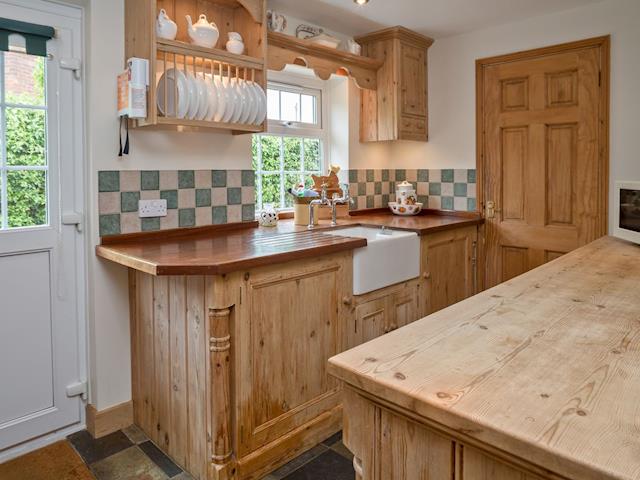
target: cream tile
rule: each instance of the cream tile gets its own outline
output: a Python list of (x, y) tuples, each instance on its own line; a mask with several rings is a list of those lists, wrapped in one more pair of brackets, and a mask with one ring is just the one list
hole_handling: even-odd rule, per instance
[(106, 214), (113, 214), (120, 213), (120, 192), (99, 192), (99, 214), (103, 215)]
[(138, 191), (141, 190), (140, 175), (140, 171), (120, 171), (120, 190), (124, 192)]
[(434, 170), (429, 170), (429, 182), (432, 183), (436, 183), (441, 182), (441, 178), (442, 178), (441, 174), (441, 170), (437, 169), (432, 169)]
[(381, 169), (378, 169), (374, 170), (374, 181), (378, 182), (381, 181), (382, 181), (382, 171)]
[(241, 171), (239, 170), (228, 170), (227, 173), (227, 187), (241, 187)]
[(151, 200), (160, 199), (160, 191), (156, 190), (144, 190), (140, 192), (140, 199), (143, 200)]
[(195, 170), (195, 188), (211, 188), (212, 184), (212, 175), (211, 170)]
[(366, 207), (366, 197), (362, 196), (359, 196), (356, 203), (357, 207), (358, 210), (367, 208)]
[(178, 209), (191, 208), (195, 208), (195, 189), (179, 189), (178, 192)]
[(358, 182), (366, 182), (366, 170), (362, 169), (358, 169), (360, 170), (357, 170), (357, 174)]
[(217, 187), (212, 189), (212, 206), (222, 206), (227, 204), (227, 189), (224, 187)]
[(454, 210), (461, 211), (466, 211), (467, 209), (467, 197), (455, 197), (454, 200)]
[(454, 172), (454, 182), (457, 183), (467, 183), (467, 174), (468, 170), (466, 169), (455, 169)]
[(161, 230), (171, 229), (178, 228), (179, 224), (178, 219), (178, 209), (171, 209), (167, 211), (167, 216), (160, 218), (160, 226)]
[(141, 231), (141, 222), (137, 212), (129, 212), (121, 214), (121, 233), (125, 234), (128, 233), (135, 233)]
[(161, 190), (173, 190), (178, 188), (178, 172), (175, 170), (166, 170), (164, 171), (160, 171), (159, 176), (159, 185)]
[(452, 183), (442, 183), (441, 186), (441, 196), (453, 196), (454, 194), (454, 184)]
[(241, 205), (229, 205), (227, 209), (227, 223), (232, 223), (241, 222), (242, 220), (242, 209)]
[(374, 207), (376, 208), (380, 208), (383, 206), (382, 203), (382, 195), (375, 195), (374, 198)]
[(196, 210), (196, 226), (203, 226), (212, 224), (212, 207), (198, 207), (194, 210)]
[(242, 204), (250, 204), (255, 202), (255, 187), (242, 187), (242, 188), (241, 198)]
[(441, 197), (437, 196), (429, 196), (429, 203), (428, 207), (432, 209), (440, 209), (441, 207)]
[(477, 185), (475, 184), (467, 184), (467, 197), (476, 198), (477, 196)]
[(383, 182), (382, 183), (382, 194), (389, 194), (390, 192), (390, 182), (386, 181), (385, 181)]
[(366, 185), (366, 195), (374, 195), (374, 188), (375, 186), (373, 182), (367, 182)]
[(407, 169), (406, 172), (406, 178), (408, 182), (417, 182), (417, 170), (415, 169)]
[(418, 195), (428, 195), (429, 187), (429, 183), (427, 182), (418, 182), (416, 191)]

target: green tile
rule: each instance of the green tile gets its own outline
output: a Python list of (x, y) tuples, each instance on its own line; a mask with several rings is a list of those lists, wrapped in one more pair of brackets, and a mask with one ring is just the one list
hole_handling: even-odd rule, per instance
[(467, 182), (470, 183), (476, 183), (476, 169), (469, 169), (467, 173)]
[(154, 217), (150, 218), (141, 218), (141, 230), (144, 231), (155, 231), (160, 230), (160, 218), (158, 217)]
[(121, 192), (121, 212), (137, 212), (139, 207), (138, 203), (140, 199), (140, 192)]
[(159, 171), (141, 171), (141, 177), (140, 175), (141, 183), (141, 190), (159, 190)]
[(425, 169), (418, 169), (417, 174), (417, 178), (418, 182), (428, 182), (429, 180), (429, 170)]
[(349, 183), (350, 183), (354, 184), (358, 182), (358, 171), (356, 170), (349, 170), (348, 175), (349, 179)]
[(366, 181), (369, 182), (374, 182), (374, 170), (370, 169), (367, 169), (366, 172)]
[(467, 184), (465, 183), (455, 183), (454, 186), (454, 196), (459, 197), (466, 197), (467, 195)]
[(366, 195), (366, 183), (364, 182), (359, 182), (358, 185), (358, 195), (361, 196)]
[(213, 170), (212, 173), (212, 186), (215, 187), (226, 187), (227, 185), (227, 174), (226, 170)]
[(99, 192), (116, 192), (120, 190), (120, 171), (99, 171), (98, 174)]
[(389, 181), (389, 170), (387, 169), (383, 169), (382, 172), (382, 181)]
[(164, 190), (160, 192), (160, 198), (167, 201), (167, 209), (178, 209), (178, 190)]
[(389, 199), (390, 196), (387, 194), (383, 194), (382, 197), (382, 205), (383, 207), (387, 207), (390, 200)]
[(178, 189), (184, 189), (195, 188), (195, 176), (193, 170), (178, 170)]
[(378, 195), (382, 194), (382, 182), (375, 182), (374, 185), (374, 194)]
[(196, 189), (196, 207), (203, 207), (212, 205), (211, 196), (211, 189)]
[(223, 224), (227, 223), (227, 206), (215, 206), (212, 210), (212, 224)]
[(446, 183), (450, 183), (454, 181), (454, 170), (452, 169), (443, 169), (441, 172), (441, 182)]
[(227, 204), (230, 205), (237, 205), (242, 203), (241, 200), (242, 196), (240, 187), (230, 187), (232, 188), (227, 188)]
[(398, 181), (402, 181), (406, 180), (406, 170), (404, 169), (397, 169), (395, 172), (395, 180)]
[(366, 197), (366, 208), (373, 208), (374, 206), (374, 196), (370, 195), (369, 195), (367, 196)]
[(428, 196), (426, 195), (418, 195), (418, 202), (423, 204), (423, 208), (427, 208), (428, 206)]
[(100, 236), (116, 235), (121, 233), (120, 224), (120, 214), (110, 214), (106, 215), (99, 215), (99, 226)]
[(435, 183), (429, 183), (429, 195), (432, 196), (437, 196), (441, 195), (441, 183), (433, 182)]
[(453, 210), (454, 206), (454, 197), (446, 196), (445, 196), (441, 198), (441, 208), (445, 210)]
[(241, 173), (241, 186), (255, 186), (255, 172), (252, 170), (242, 170)]
[(477, 207), (477, 205), (476, 198), (467, 198), (467, 211), (476, 211)]
[(195, 208), (188, 208), (184, 209), (178, 209), (178, 219), (179, 227), (191, 227), (195, 226)]
[(243, 204), (242, 207), (242, 221), (254, 221), (255, 219), (255, 205), (253, 204)]

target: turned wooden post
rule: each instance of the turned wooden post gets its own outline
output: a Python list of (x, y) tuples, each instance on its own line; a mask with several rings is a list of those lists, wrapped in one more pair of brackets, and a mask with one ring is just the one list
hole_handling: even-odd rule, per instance
[(230, 351), (231, 344), (230, 329), (230, 309), (209, 309), (210, 333), (210, 359), (211, 391), (211, 410), (212, 452), (212, 462), (218, 466), (226, 465), (231, 459), (232, 454), (231, 441), (230, 368), (231, 364)]

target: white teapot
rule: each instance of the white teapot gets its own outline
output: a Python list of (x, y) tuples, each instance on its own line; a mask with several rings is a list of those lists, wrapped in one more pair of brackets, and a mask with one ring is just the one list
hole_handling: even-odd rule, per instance
[(156, 34), (158, 38), (173, 40), (176, 38), (177, 32), (177, 24), (173, 21), (170, 18), (167, 14), (165, 9), (161, 9), (159, 12), (156, 23)]
[(193, 24), (190, 14), (185, 16), (188, 24), (188, 34), (193, 44), (207, 48), (213, 48), (217, 43), (219, 36), (219, 31), (217, 26), (214, 22), (208, 23), (206, 15), (201, 14), (197, 23)]
[(228, 35), (229, 39), (226, 44), (226, 49), (231, 53), (241, 55), (244, 51), (245, 45), (244, 45), (242, 37), (239, 32), (229, 32)]

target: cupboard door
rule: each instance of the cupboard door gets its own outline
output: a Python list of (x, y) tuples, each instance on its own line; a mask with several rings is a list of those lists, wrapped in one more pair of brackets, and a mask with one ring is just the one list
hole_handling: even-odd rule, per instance
[(404, 326), (420, 318), (419, 311), (419, 289), (418, 284), (409, 286), (405, 289), (390, 296), (389, 299), (390, 304), (389, 309), (390, 310), (389, 321), (386, 331), (391, 331)]
[(423, 262), (425, 297), (423, 305), (425, 315), (430, 314), (458, 302), (475, 294), (476, 286), (476, 263), (477, 227), (468, 227), (427, 235), (423, 240)]
[(327, 360), (341, 351), (341, 342), (344, 329), (341, 302), (347, 292), (344, 273), (345, 263), (336, 259), (298, 263), (277, 269), (269, 267), (248, 274), (243, 286), (244, 293), (239, 317), (234, 321), (240, 322), (241, 335), (248, 339), (242, 351), (238, 352), (241, 372), (235, 376), (243, 381), (240, 386), (241, 408), (240, 434), (242, 438), (241, 456), (279, 438), (339, 404), (337, 381), (326, 372)]
[(426, 53), (424, 49), (405, 44), (401, 44), (400, 69), (401, 97), (401, 110), (402, 114), (406, 114), (426, 117), (427, 111)]
[(387, 297), (377, 298), (356, 306), (355, 311), (355, 326), (351, 341), (349, 343), (350, 347), (356, 346), (383, 335), (388, 329), (389, 319), (388, 321), (389, 314)]
[(524, 472), (514, 467), (499, 461), (484, 454), (480, 451), (471, 447), (464, 446), (462, 450), (462, 462), (459, 462), (465, 467), (460, 469), (461, 480), (541, 480), (541, 477)]
[(380, 472), (378, 479), (412, 480), (417, 479), (434, 480), (449, 479), (453, 478), (454, 452), (452, 440), (441, 436), (407, 419), (394, 414), (386, 410), (381, 410), (381, 429), (380, 444), (378, 449)]

